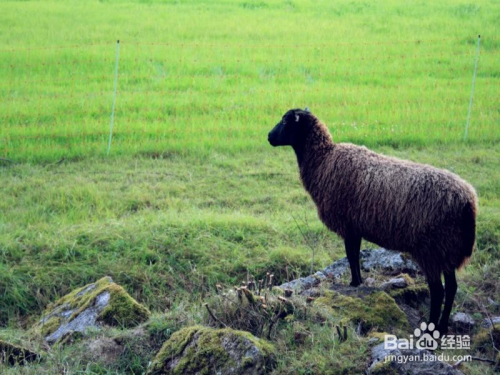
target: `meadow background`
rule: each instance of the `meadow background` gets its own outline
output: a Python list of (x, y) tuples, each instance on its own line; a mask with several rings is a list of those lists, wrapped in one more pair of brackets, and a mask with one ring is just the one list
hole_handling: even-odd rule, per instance
[[(447, 168), (471, 182), (478, 191), (481, 206), (478, 221), (478, 245), (469, 267), (459, 275), (459, 292), (456, 308), (473, 308), (477, 297), (484, 300), (499, 292), (500, 196), (500, 3), (491, 0), (467, 1), (296, 1), (130, 1), (1, 1), (0, 6), (0, 323), (0, 336), (21, 340), (21, 330), (32, 325), (46, 305), (70, 290), (109, 275), (158, 315), (201, 303), (203, 291), (217, 283), (237, 283), (249, 273), (259, 277), (271, 270), (280, 282), (310, 274), (313, 246), (315, 250), (313, 269), (318, 269), (345, 255), (341, 241), (321, 225), (312, 202), (299, 183), (295, 158), (291, 149), (274, 149), (267, 144), (267, 133), (288, 109), (306, 106), (329, 126), (335, 141), (361, 143), (379, 152)], [(280, 369), (320, 368), (313, 346), (284, 355)], [(106, 156), (112, 103), (117, 39), (120, 43), (118, 87), (111, 156)], [(478, 34), (482, 37), (474, 101), (467, 142), (464, 138)], [(351, 355), (330, 353), (322, 361), (324, 368), (344, 368), (352, 359)], [(52, 363), (71, 363), (63, 354)], [(109, 370), (88, 368), (84, 371), (102, 373)], [(33, 373), (54, 370), (38, 366)]]
[(18, 161), (56, 161), (63, 157), (103, 155), (106, 151), (112, 104), (116, 49), (116, 40), (120, 40), (119, 74), (112, 154), (130, 154), (151, 151), (193, 152), (267, 150), (267, 144), (263, 142), (270, 126), (289, 108), (307, 106), (328, 124), (336, 140), (376, 145), (403, 145), (460, 142), (464, 136), (478, 33), (483, 35), (469, 139), (470, 143), (498, 141), (500, 114), (498, 104), (500, 37), (498, 33), (498, 6), (495, 2), (473, 3), (454, 1), (432, 3), (366, 2), (274, 1), (263, 2), (216, 1), (82, 2), (3, 2), (0, 65), (1, 114), (0, 155)]

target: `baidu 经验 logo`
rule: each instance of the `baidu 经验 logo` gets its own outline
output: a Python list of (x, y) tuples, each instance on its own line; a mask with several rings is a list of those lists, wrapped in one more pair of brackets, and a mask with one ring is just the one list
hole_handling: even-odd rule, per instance
[(415, 349), (413, 348), (430, 350), (443, 349), (470, 349), (470, 335), (441, 335), (434, 323), (428, 323), (422, 322), (414, 331), (412, 335), (407, 339), (402, 338), (398, 339), (396, 335), (385, 335), (384, 346), (385, 349)]
[(422, 322), (420, 326), (415, 329), (413, 335), (410, 335), (409, 339), (399, 339), (394, 335), (385, 335), (384, 348), (387, 349), (412, 349), (416, 348), (421, 349), (436, 350), (439, 345), (440, 334), (433, 323), (428, 323)]

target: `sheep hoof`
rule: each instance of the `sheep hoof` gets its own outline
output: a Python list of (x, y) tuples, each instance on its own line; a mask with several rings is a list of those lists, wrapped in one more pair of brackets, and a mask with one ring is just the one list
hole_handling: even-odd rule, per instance
[(350, 286), (355, 287), (359, 286), (362, 282), (361, 281), (353, 280), (352, 280), (350, 284)]

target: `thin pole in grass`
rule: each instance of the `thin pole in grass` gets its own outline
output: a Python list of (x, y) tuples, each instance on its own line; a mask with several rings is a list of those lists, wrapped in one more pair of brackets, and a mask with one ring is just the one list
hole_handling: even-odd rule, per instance
[(469, 124), (470, 122), (470, 118), (473, 100), (473, 96), (475, 87), (476, 75), (477, 71), (478, 63), (480, 48), (480, 35), (478, 35), (476, 54), (475, 65), (473, 75), (472, 86), (470, 100), (468, 110), (465, 133), (464, 136), (464, 140), (467, 140)]
[[(308, 238), (302, 230), (296, 219), (294, 215), (292, 213), (292, 217), (296, 225), (300, 232), (306, 243), (310, 248), (312, 252), (311, 265), (311, 272), (310, 270), (311, 276), (314, 272), (315, 252), (316, 252), (314, 246), (311, 244), (310, 243)], [(306, 220), (305, 223), (308, 228), (307, 218), (306, 215), (305, 218)]]
[(114, 89), (112, 107), (111, 115), (110, 130), (108, 143), (107, 154), (108, 156), (110, 153), (111, 144), (112, 138), (114, 121), (115, 113), (116, 95), (117, 93), (118, 73), (119, 61), (120, 41), (118, 40), (117, 39), (116, 50), (115, 74), (114, 86)]

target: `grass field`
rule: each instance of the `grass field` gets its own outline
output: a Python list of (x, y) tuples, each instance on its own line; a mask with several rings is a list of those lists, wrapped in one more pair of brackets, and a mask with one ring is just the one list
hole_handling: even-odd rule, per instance
[(85, 2), (1, 2), (3, 31), (0, 37), (0, 82), (1, 104), (0, 156), (19, 161), (56, 161), (63, 157), (102, 155), (106, 152), (112, 102), (117, 39), (121, 40), (113, 154), (172, 151), (204, 153), (214, 150), (229, 152), (262, 151), (267, 147), (263, 140), (270, 126), (289, 108), (308, 106), (329, 124), (335, 139), (374, 145), (396, 145), (456, 143), (463, 140), (472, 79), (478, 34), (483, 34), (475, 96), (468, 142), (495, 142), (499, 140), (500, 39), (498, 21), (500, 5), (487, 1), (471, 4), (459, 1), (405, 4), (395, 1), (378, 4), (374, 2), (274, 1), (265, 2), (211, 1)]
[[(310, 245), (316, 248), (313, 269), (318, 269), (345, 255), (342, 242), (321, 225), (312, 202), (300, 184), (293, 150), (270, 148), (266, 134), (289, 108), (307, 106), (329, 126), (335, 140), (363, 144), (383, 153), (430, 164), (456, 172), (476, 187), (480, 200), (477, 249), (468, 268), (460, 274), (456, 307), (465, 308), (491, 297), (492, 287), (484, 281), (500, 269), (499, 253), (500, 239), (500, 3), (493, 1), (379, 2), (345, 1), (190, 1), (0, 1), (0, 275), (0, 336), (22, 341), (23, 329), (30, 326), (48, 303), (75, 288), (108, 274), (156, 314), (181, 314), (200, 304), (203, 287), (217, 283), (235, 284), (250, 273), (258, 277), (272, 270), (280, 283), (310, 273), (312, 257)], [(347, 368), (364, 355), (364, 347), (353, 353), (340, 352), (318, 357), (329, 345), (317, 326), (319, 343), (301, 351), (287, 346), (277, 372), (304, 368)], [(67, 359), (75, 354), (54, 352), (50, 362), (28, 369), (26, 373), (82, 372), (89, 373), (141, 372), (145, 368), (83, 368)], [(468, 141), (463, 141), (478, 34), (483, 35)], [(113, 92), (116, 44), (120, 40), (118, 92), (111, 156), (106, 157)], [(484, 375), (485, 368), (472, 366), (465, 372)], [(188, 320), (197, 322), (197, 311)], [(492, 289), (500, 291), (497, 279)]]
[[(308, 245), (315, 247), (314, 269), (319, 269), (344, 256), (343, 243), (319, 222), (313, 204), (299, 183), (293, 151), (287, 152), (271, 151), (265, 154), (248, 152), (238, 156), (215, 152), (205, 159), (194, 156), (171, 155), (165, 158), (133, 157), (93, 158), (81, 161), (42, 165), (21, 164), (2, 169), (2, 191), (0, 233), (0, 289), (2, 297), (0, 312), (0, 337), (23, 341), (23, 327), (30, 327), (47, 304), (75, 288), (109, 275), (154, 312), (167, 314), (167, 321), (161, 314), (159, 319), (171, 330), (177, 327), (172, 321), (199, 322), (203, 290), (218, 282), (228, 285), (238, 284), (249, 273), (261, 278), (267, 270), (275, 273), (279, 283), (310, 273), (312, 253)], [(498, 168), (500, 152), (497, 146), (444, 145), (439, 147), (411, 147), (399, 150), (385, 146), (377, 151), (450, 169), (470, 181), (478, 190), (481, 206), (478, 224), (478, 247), (469, 266), (459, 274), (459, 291), (456, 310), (475, 309), (476, 300), (486, 302), (500, 291), (497, 275), (500, 268), (498, 253), (500, 242), (500, 174)], [(365, 348), (354, 342), (338, 351), (331, 349), (332, 342), (323, 327), (314, 324), (310, 329), (316, 334), (315, 345), (299, 350), (286, 341), (282, 344), (285, 349), (278, 373), (287, 373), (293, 367), (299, 373), (309, 367), (319, 372), (345, 368), (366, 358)], [(118, 373), (131, 371), (132, 359), (117, 370), (80, 364), (82, 353), (55, 350), (45, 364), (35, 366), (27, 374), (53, 373), (62, 367), (73, 373), (87, 367), (86, 373)], [(484, 374), (487, 367), (471, 368), (468, 374)], [(145, 368), (140, 366), (133, 372), (140, 373)]]

